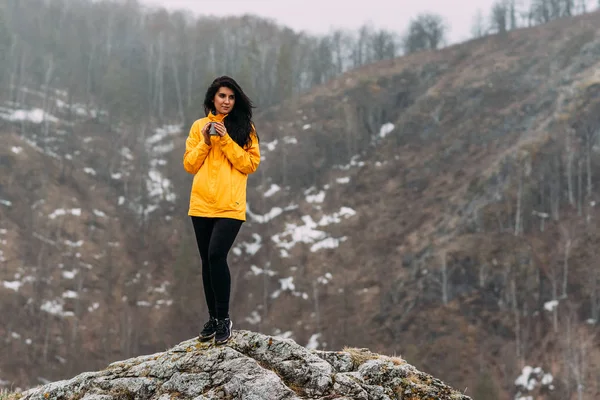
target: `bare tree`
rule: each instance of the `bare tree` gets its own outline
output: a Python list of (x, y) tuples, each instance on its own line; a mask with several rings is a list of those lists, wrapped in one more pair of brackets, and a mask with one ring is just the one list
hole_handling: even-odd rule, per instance
[(395, 57), (396, 50), (396, 46), (393, 33), (381, 30), (374, 34), (371, 39), (373, 51), (374, 61), (378, 61), (386, 59), (391, 59)]
[(515, 219), (515, 224), (514, 235), (519, 237), (522, 233), (522, 208), (523, 186), (523, 177), (524, 173), (523, 169), (520, 165), (518, 168), (518, 186), (517, 199)]
[(569, 203), (570, 206), (574, 206), (575, 202), (573, 182), (573, 165), (575, 153), (573, 144), (572, 143), (573, 139), (571, 134), (573, 130), (569, 130), (569, 131), (565, 137), (566, 142), (567, 158), (566, 168), (567, 180), (567, 187)]
[(480, 38), (486, 35), (486, 30), (483, 13), (482, 12), (479, 8), (473, 18), (473, 23), (471, 29), (471, 33), (474, 38)]
[(403, 46), (406, 53), (411, 53), (423, 50), (434, 50), (439, 48), (445, 40), (448, 28), (442, 17), (436, 14), (428, 13), (419, 15), (411, 21), (406, 35), (403, 41)]
[(502, 34), (508, 31), (508, 25), (509, 5), (507, 0), (501, 0), (496, 2), (493, 6), (491, 16), (491, 22), (492, 30), (497, 33)]
[(587, 213), (586, 217), (586, 221), (589, 222), (591, 217), (592, 188), (592, 173), (591, 158), (592, 148), (594, 144), (596, 138), (597, 132), (595, 127), (589, 124), (585, 127), (586, 151), (586, 163), (587, 181), (586, 204)]
[(590, 362), (589, 351), (594, 345), (595, 334), (590, 333), (586, 326), (579, 327), (576, 321), (575, 312), (571, 312), (566, 316), (564, 325), (565, 331), (563, 337), (562, 344), (564, 356), (564, 363), (569, 373), (567, 380), (567, 389), (569, 398), (571, 394), (570, 383), (574, 382), (578, 400), (584, 400), (584, 392), (588, 378)]
[(568, 275), (569, 267), (569, 258), (570, 254), (573, 244), (573, 237), (572, 229), (564, 223), (560, 225), (561, 236), (563, 240), (563, 247), (564, 251), (563, 262), (563, 270), (562, 291), (561, 298), (567, 298)]
[(440, 286), (442, 298), (442, 304), (447, 305), (449, 301), (449, 281), (452, 269), (448, 267), (447, 260), (447, 255), (446, 250), (442, 250), (440, 254), (440, 258), (441, 264), (439, 277), (435, 276), (435, 274), (431, 274), (429, 275), (432, 280)]
[(582, 211), (583, 205), (582, 207), (583, 199), (583, 184), (582, 182), (583, 178), (582, 163), (582, 159), (578, 157), (578, 173), (577, 178), (578, 182), (577, 197), (577, 212), (578, 216), (582, 216)]
[(510, 29), (513, 30), (517, 28), (517, 15), (516, 4), (516, 0), (508, 0), (508, 11), (510, 22)]
[(513, 273), (511, 278), (510, 285), (510, 291), (511, 307), (513, 315), (514, 321), (515, 327), (514, 325), (515, 336), (516, 360), (522, 361), (523, 357), (522, 346), (522, 342), (521, 321), (519, 307), (517, 297), (517, 291), (514, 273)]

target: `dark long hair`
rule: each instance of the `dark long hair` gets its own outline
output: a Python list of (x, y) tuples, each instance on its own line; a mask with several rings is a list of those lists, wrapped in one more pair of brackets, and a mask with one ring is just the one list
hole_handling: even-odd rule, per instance
[[(204, 102), (204, 109), (206, 116), (211, 112), (216, 115), (216, 110), (213, 101), (218, 90), (222, 87), (226, 87), (230, 89), (234, 92), (235, 102), (233, 107), (224, 120), (224, 123), (230, 137), (239, 145), (243, 148), (251, 144), (251, 134), (253, 125), (252, 118), (252, 109), (254, 106), (252, 102), (234, 79), (228, 76), (222, 76), (215, 79), (206, 91)], [(258, 133), (256, 137), (258, 141)]]

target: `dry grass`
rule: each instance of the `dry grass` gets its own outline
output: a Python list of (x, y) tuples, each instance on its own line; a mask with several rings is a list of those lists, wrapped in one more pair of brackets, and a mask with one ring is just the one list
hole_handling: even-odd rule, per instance
[(9, 392), (8, 389), (0, 389), (0, 400), (17, 400), (22, 396), (18, 393)]
[(391, 357), (371, 352), (369, 349), (363, 348), (344, 347), (343, 351), (349, 354), (355, 366), (359, 366), (368, 361), (374, 359), (383, 359), (391, 361), (395, 365), (402, 365), (407, 362), (401, 357), (395, 355)]
[(343, 347), (343, 351), (349, 354), (355, 366), (359, 366), (368, 361), (374, 359), (378, 359), (382, 357), (381, 355), (374, 353), (369, 350), (364, 348)]

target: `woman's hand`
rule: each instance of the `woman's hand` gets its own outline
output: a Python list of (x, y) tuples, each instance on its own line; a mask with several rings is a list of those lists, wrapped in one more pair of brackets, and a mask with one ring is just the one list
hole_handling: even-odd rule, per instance
[(219, 135), (219, 136), (223, 137), (224, 136), (228, 133), (223, 123), (222, 122), (219, 122), (215, 123), (215, 129)]
[(205, 143), (210, 146), (211, 144), (210, 136), (209, 133), (210, 123), (206, 123), (208, 124), (205, 124), (201, 131)]

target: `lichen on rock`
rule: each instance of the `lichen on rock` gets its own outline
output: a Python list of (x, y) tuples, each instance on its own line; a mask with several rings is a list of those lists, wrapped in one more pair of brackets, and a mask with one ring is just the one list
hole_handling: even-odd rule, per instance
[(330, 351), (309, 350), (291, 340), (243, 330), (234, 332), (232, 338), (226, 345), (216, 346), (211, 342), (202, 344), (196, 338), (185, 341), (162, 353), (137, 357), (112, 363), (105, 370), (83, 373), (69, 380), (55, 382), (25, 391), (20, 400), (158, 400), (189, 399), (198, 400), (229, 399), (266, 400), (318, 399), (405, 399), (468, 400), (468, 397), (454, 390), (442, 382), (420, 371), (397, 357), (389, 357), (370, 352), (366, 349), (347, 349), (338, 352)]

